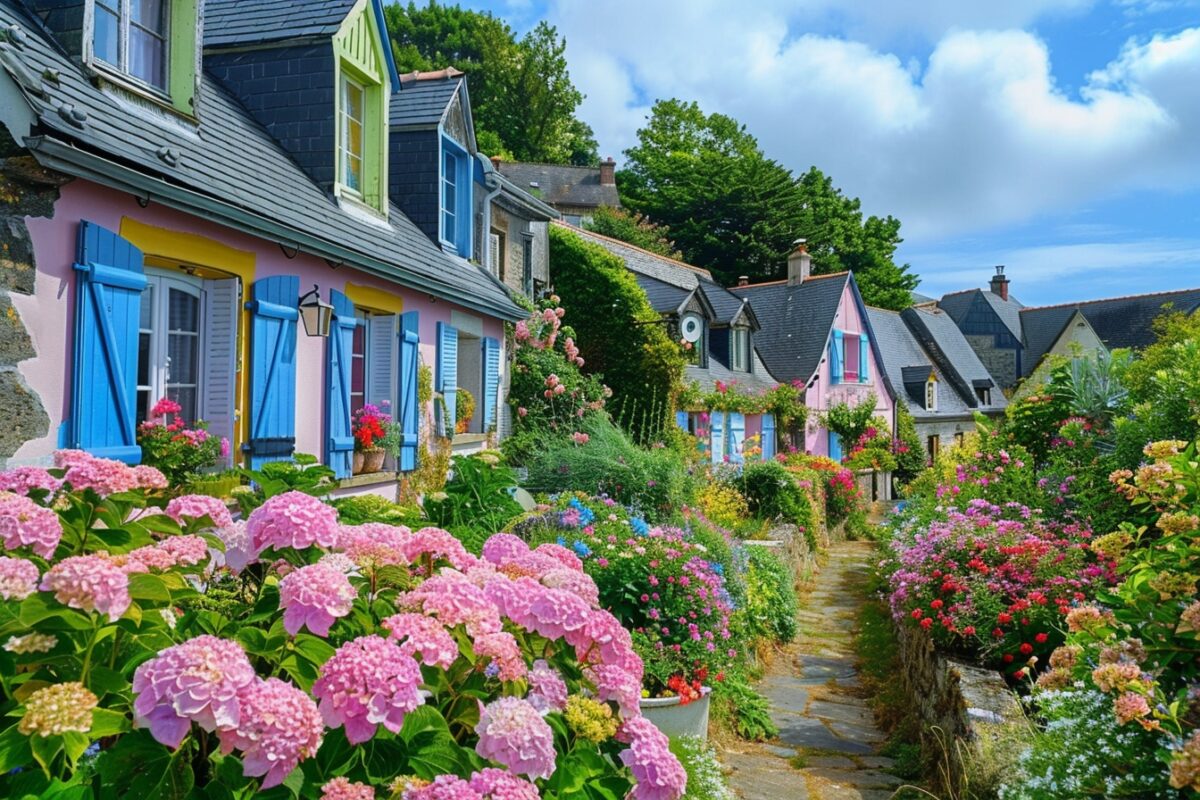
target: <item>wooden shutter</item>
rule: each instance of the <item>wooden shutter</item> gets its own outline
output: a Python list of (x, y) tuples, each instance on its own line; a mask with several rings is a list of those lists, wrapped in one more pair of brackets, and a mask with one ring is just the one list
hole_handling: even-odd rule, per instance
[[(204, 280), (205, 299), (203, 367), (200, 390), (200, 416), (207, 424), (210, 435), (224, 438), (232, 443), (235, 435), (235, 424), (237, 353), (237, 333), (240, 287), (239, 279)], [(232, 455), (223, 460), (222, 466), (231, 467)]]
[(419, 435), (420, 412), (418, 396), (419, 343), (419, 312), (411, 311), (400, 316), (398, 384), (398, 421), (401, 428), (401, 442), (399, 458), (399, 469), (404, 472), (416, 469)]
[(77, 246), (73, 374), (69, 439), (72, 447), (83, 449), (95, 455), (133, 463), (140, 461), (142, 451), (136, 440), (136, 387), (141, 294), (147, 283), (143, 267), (143, 254), (129, 242), (111, 231), (88, 221), (81, 221)]
[(395, 377), (394, 357), (397, 341), (397, 317), (393, 315), (371, 315), (367, 321), (365, 362), (367, 371), (367, 384), (365, 388), (365, 402), (393, 413), (392, 406), (395, 400), (396, 381)]
[(711, 414), (711, 457), (713, 463), (723, 463), (725, 454), (725, 442), (724, 419), (725, 413), (721, 411), (713, 411)]
[(870, 351), (868, 334), (862, 333), (859, 337), (859, 382), (864, 383), (869, 381), (869, 360)]
[(437, 322), (438, 347), (437, 354), (436, 391), (441, 392), (441, 408), (437, 421), (438, 425), (444, 427), (443, 435), (450, 438), (454, 436), (456, 421), (457, 361), (458, 333), (456, 328), (444, 322)]
[(483, 374), (482, 378), (483, 396), (482, 400), (483, 428), (485, 432), (493, 429), (497, 421), (497, 406), (500, 381), (501, 358), (500, 343), (496, 338), (484, 337), (482, 341), (482, 360)]
[(842, 447), (841, 436), (831, 431), (828, 434), (828, 441), (829, 457), (840, 464), (842, 460)]
[(772, 413), (765, 413), (762, 415), (761, 428), (761, 447), (763, 460), (770, 460), (776, 455), (776, 434), (775, 421)]
[(265, 462), (289, 460), (295, 449), (295, 413), (296, 363), (299, 277), (284, 275), (260, 279), (252, 285), (253, 299), (245, 305), (252, 315), (250, 377), (251, 381), (250, 438), (243, 446), (249, 457), (250, 467), (257, 470)]
[(687, 411), (683, 410), (680, 410), (675, 413), (676, 424), (682, 431), (689, 432), (689, 415)]
[(730, 461), (734, 463), (744, 463), (744, 444), (746, 427), (744, 414), (737, 412), (730, 412), (728, 416), (729, 420), (729, 445)]
[(342, 293), (335, 290), (330, 292), (333, 316), (327, 343), (326, 384), (326, 401), (325, 462), (340, 480), (352, 476), (352, 463), (355, 444), (351, 426), (351, 371), (354, 333), (359, 323), (352, 302)]
[(835, 330), (830, 344), (830, 376), (831, 384), (837, 384), (842, 381), (843, 371), (843, 361), (844, 347), (843, 332), (840, 330)]

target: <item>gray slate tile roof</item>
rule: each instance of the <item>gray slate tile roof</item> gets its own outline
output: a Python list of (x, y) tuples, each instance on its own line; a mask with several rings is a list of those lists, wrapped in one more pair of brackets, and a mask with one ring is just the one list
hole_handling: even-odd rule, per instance
[[(346, 264), (379, 274), (399, 284), (440, 296), (487, 314), (515, 320), (526, 316), (502, 285), (480, 267), (441, 251), (394, 205), (386, 223), (369, 221), (342, 210), (333, 197), (318, 187), (235, 99), (206, 77), (202, 77), (199, 100), (199, 129), (135, 108), (130, 102), (93, 86), (78, 65), (69, 60), (11, 0), (1, 0), (0, 26), (18, 25), (29, 34), (23, 48), (11, 51), (36, 76), (55, 71), (59, 82), (42, 81), (43, 95), (25, 92), (25, 99), (39, 120), (46, 147), (32, 149), (37, 159), (68, 158), (73, 166), (85, 156), (104, 159), (99, 179), (142, 181), (151, 186), (152, 202), (174, 202), (186, 211), (192, 201), (219, 205), (219, 211), (205, 214), (254, 232), (281, 225), (298, 236), (297, 241), (313, 241), (303, 249), (319, 255), (347, 253)], [(66, 105), (87, 115), (82, 128), (72, 124), (57, 108)], [(179, 156), (173, 167), (156, 154), (171, 147)], [(169, 200), (184, 189), (187, 200)]]
[(812, 277), (793, 287), (785, 281), (731, 288), (734, 294), (749, 299), (762, 326), (754, 338), (757, 350), (773, 376), (782, 382), (798, 380), (807, 383), (816, 372), (823, 357), (841, 297), (850, 278), (849, 273)]
[(1021, 303), (1010, 296), (1007, 301), (990, 291), (981, 289), (973, 289), (944, 295), (938, 303), (939, 307), (948, 313), (958, 323), (962, 323), (972, 303), (977, 297), (981, 297), (990, 305), (1004, 325), (1017, 339), (1021, 338), (1020, 312), (1023, 307)]
[(416, 81), (402, 81), (401, 89), (393, 94), (390, 101), (389, 117), (390, 125), (395, 128), (416, 128), (435, 127), (442, 119), (451, 101), (465, 78), (459, 76), (445, 79), (428, 79)]
[(646, 294), (652, 308), (658, 313), (672, 313), (678, 310), (685, 301), (693, 292), (646, 275), (634, 272), (634, 276), (640, 286)]
[(329, 36), (337, 31), (355, 4), (355, 0), (206, 0), (204, 7), (204, 46), (208, 48), (254, 44), (315, 36)]
[[(902, 314), (903, 319), (943, 373), (963, 394), (969, 405), (984, 413), (991, 413), (1007, 406), (1007, 402), (998, 386), (961, 331), (949, 315), (936, 308), (908, 308)], [(993, 389), (990, 393), (991, 404), (986, 406), (979, 405), (974, 393), (975, 381), (987, 382)]]
[(735, 320), (745, 311), (750, 326), (756, 330), (760, 327), (751, 305), (743, 298), (736, 295), (727, 289), (711, 281), (700, 279), (699, 285), (713, 307), (715, 315), (715, 321), (720, 324), (730, 324)]
[(1046, 354), (1060, 337), (1068, 323), (1076, 315), (1076, 306), (1056, 306), (1045, 308), (1031, 308), (1023, 309), (1020, 315), (1023, 332), (1023, 345), (1025, 349), (1022, 359), (1023, 377), (1033, 372)]
[(1153, 343), (1155, 339), (1152, 322), (1165, 312), (1164, 306), (1170, 304), (1172, 310), (1190, 314), (1200, 310), (1200, 288), (1189, 289), (1105, 299), (1053, 306), (1022, 309), (1021, 319), (1026, 331), (1026, 345), (1032, 351), (1037, 350), (1034, 340), (1030, 338), (1031, 327), (1038, 332), (1037, 346), (1052, 334), (1048, 333), (1057, 323), (1058, 329), (1053, 336), (1037, 354), (1039, 358), (1053, 343), (1076, 310), (1081, 312), (1108, 348), (1141, 348)]
[(702, 391), (713, 391), (718, 380), (727, 384), (736, 382), (741, 388), (757, 393), (762, 393), (774, 387), (777, 383), (756, 353), (753, 365), (753, 372), (735, 372), (710, 355), (707, 369), (689, 364), (685, 369), (685, 382), (697, 381)]
[[(547, 203), (554, 205), (589, 207), (609, 206), (614, 207), (620, 206), (619, 194), (616, 185), (601, 185), (599, 168), (522, 162), (504, 162), (499, 163), (498, 170), (523, 189), (530, 191)], [(537, 184), (536, 189), (532, 188), (533, 183)]]

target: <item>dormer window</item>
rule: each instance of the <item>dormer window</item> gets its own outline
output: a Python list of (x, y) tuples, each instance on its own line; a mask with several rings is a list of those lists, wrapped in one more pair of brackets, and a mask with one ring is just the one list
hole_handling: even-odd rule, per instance
[(938, 403), (937, 386), (936, 378), (931, 375), (926, 383), (925, 398), (925, 410), (929, 412), (936, 412)]
[(363, 177), (363, 160), (365, 149), (365, 105), (366, 91), (361, 85), (349, 78), (344, 78), (342, 85), (341, 143), (343, 172), (342, 181), (344, 187), (358, 197), (362, 197)]
[(749, 372), (749, 330), (745, 328), (732, 328), (730, 335), (730, 369), (734, 371)]
[(466, 150), (449, 136), (442, 136), (441, 159), (441, 185), (440, 206), (441, 228), (440, 238), (443, 244), (464, 258), (470, 258), (472, 253), (471, 198), (471, 184), (470, 159)]
[(199, 21), (194, 0), (92, 0), (91, 31), (85, 38), (88, 64), (99, 74), (113, 83), (138, 92), (190, 115), (195, 113), (194, 103), (199, 55)]
[(387, 214), (386, 184), (387, 164), (387, 103), (391, 88), (383, 46), (370, 5), (366, 4), (348, 18), (333, 39), (336, 70), (336, 145), (335, 194), (344, 202), (383, 217)]

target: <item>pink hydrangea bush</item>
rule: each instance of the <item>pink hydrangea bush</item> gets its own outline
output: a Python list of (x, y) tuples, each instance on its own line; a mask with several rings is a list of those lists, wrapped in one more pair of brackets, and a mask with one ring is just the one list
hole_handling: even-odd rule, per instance
[(8, 492), (0, 492), (0, 536), (6, 550), (17, 550), (28, 547), (30, 551), (45, 558), (50, 558), (59, 544), (63, 532), (59, 517), (53, 510), (40, 506), (28, 497)]
[(254, 547), (260, 552), (269, 548), (282, 549), (303, 549), (315, 545), (330, 549), (337, 544), (339, 529), (336, 510), (316, 498), (297, 491), (291, 491), (270, 498), (251, 513), (246, 524)]
[(283, 624), (288, 633), (294, 636), (304, 627), (319, 636), (327, 636), (331, 625), (339, 618), (348, 615), (357, 594), (345, 573), (328, 564), (319, 563), (302, 567), (285, 575), (279, 584), (280, 606), (284, 611)]
[(372, 739), (379, 724), (396, 734), (401, 730), (405, 715), (424, 703), (419, 688), (422, 679), (418, 663), (394, 642), (376, 635), (354, 639), (341, 647), (323, 666), (320, 677), (313, 686), (313, 694), (319, 701), (319, 709), (328, 727), (344, 727), (347, 740), (352, 744), (359, 744)]

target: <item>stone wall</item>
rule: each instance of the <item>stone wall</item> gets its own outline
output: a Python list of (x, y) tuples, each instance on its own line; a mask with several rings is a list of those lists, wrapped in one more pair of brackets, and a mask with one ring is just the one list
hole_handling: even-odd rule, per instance
[(1028, 725), (1017, 697), (1007, 686), (998, 672), (949, 658), (934, 649), (932, 640), (926, 633), (899, 622), (896, 626), (901, 665), (901, 678), (921, 721), (923, 753), (928, 763), (937, 765), (933, 772), (934, 790), (946, 794), (938, 796), (962, 797), (968, 784), (974, 789), (980, 789), (982, 773), (991, 777), (997, 770), (997, 753), (1017, 754), (1004, 743), (1014, 741)]

